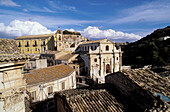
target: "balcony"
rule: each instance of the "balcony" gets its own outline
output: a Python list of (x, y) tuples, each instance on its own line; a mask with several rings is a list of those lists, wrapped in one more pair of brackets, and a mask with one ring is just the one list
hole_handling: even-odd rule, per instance
[(33, 45), (33, 47), (37, 47), (37, 43), (36, 45)]
[(31, 47), (29, 45), (25, 45), (25, 47)]

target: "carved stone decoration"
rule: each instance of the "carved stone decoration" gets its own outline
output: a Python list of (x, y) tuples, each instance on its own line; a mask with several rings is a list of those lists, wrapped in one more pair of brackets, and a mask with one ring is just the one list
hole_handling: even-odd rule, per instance
[(5, 111), (7, 108), (11, 108), (11, 107), (16, 105), (18, 103), (23, 102), (24, 104), (24, 95), (21, 91), (21, 93), (15, 93), (10, 96), (5, 97), (4, 100), (4, 107)]

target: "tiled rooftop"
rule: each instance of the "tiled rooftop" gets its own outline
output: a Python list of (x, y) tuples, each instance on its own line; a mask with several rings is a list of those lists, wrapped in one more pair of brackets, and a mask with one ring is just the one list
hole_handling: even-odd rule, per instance
[(119, 103), (117, 101), (113, 96), (106, 91), (104, 90), (92, 90), (80, 89), (77, 89), (73, 90), (67, 90), (62, 92), (56, 93), (66, 99), (67, 102), (72, 111), (77, 112), (112, 112), (123, 112), (123, 106)]
[(37, 69), (30, 71), (31, 72), (27, 74), (26, 73), (24, 77), (26, 78), (26, 83), (29, 85), (39, 83), (49, 82), (50, 81), (63, 78), (68, 76), (72, 74), (71, 73), (75, 70), (70, 67), (66, 65), (60, 64), (62, 65), (57, 65), (45, 68)]
[(56, 54), (62, 51), (54, 51), (48, 50), (42, 53), (43, 54)]
[(16, 42), (14, 40), (10, 39), (0, 39), (0, 54), (9, 54), (20, 53), (20, 51), (18, 47), (17, 46)]
[(123, 73), (135, 82), (140, 86), (145, 89), (148, 90), (153, 93), (161, 93), (165, 96), (169, 97), (170, 99), (170, 82), (169, 84), (170, 80), (168, 79), (166, 79), (159, 76), (159, 75), (148, 69), (133, 69), (135, 70), (130, 70), (122, 71), (122, 73)]
[(55, 34), (41, 34), (39, 35), (32, 35), (22, 36), (15, 38), (15, 40), (26, 39), (30, 39), (43, 38), (47, 38), (52, 36), (53, 35)]
[(68, 53), (69, 54), (64, 54), (56, 59), (57, 60), (66, 60), (66, 61), (73, 57), (74, 55), (75, 57), (75, 55)]
[(11, 39), (0, 39), (0, 64), (3, 63), (7, 62), (20, 60), (30, 58), (30, 56), (26, 55), (20, 53), (20, 50), (19, 50), (15, 41)]
[[(82, 45), (85, 44), (98, 43), (102, 42), (101, 41), (107, 40), (109, 39), (99, 39), (101, 40), (97, 40), (84, 42), (83, 41)], [(111, 43), (112, 41), (109, 40)]]

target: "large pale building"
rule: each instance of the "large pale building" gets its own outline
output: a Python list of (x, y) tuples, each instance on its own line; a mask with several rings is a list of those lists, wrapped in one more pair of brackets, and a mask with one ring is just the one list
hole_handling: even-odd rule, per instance
[(82, 43), (79, 47), (80, 48), (74, 52), (80, 54), (80, 56), (84, 62), (84, 65), (80, 68), (82, 73), (83, 71), (84, 75), (86, 75), (90, 76), (92, 79), (98, 83), (104, 83), (105, 81), (105, 76), (108, 74), (119, 71), (122, 69), (122, 55), (121, 48), (117, 48), (115, 45), (115, 42), (113, 42), (107, 39), (101, 39), (103, 40), (90, 41)]
[(63, 90), (72, 89), (76, 88), (76, 80), (75, 73), (74, 69), (66, 65), (63, 64), (59, 65), (51, 66), (46, 68), (36, 69), (29, 72), (31, 73), (25, 74), (26, 84), (27, 84), (26, 87), (27, 91), (30, 93), (31, 101), (29, 102), (36, 102), (45, 100), (53, 97), (53, 92), (61, 91)]
[(0, 39), (0, 112), (24, 112), (25, 110), (25, 99), (26, 85), (25, 81), (24, 76), (22, 73), (22, 67), (24, 66), (25, 62), (29, 57), (26, 57), (28, 56), (22, 54), (22, 55), (18, 53), (19, 51), (14, 41), (10, 39)]
[(72, 48), (71, 50), (72, 52), (79, 43), (87, 40), (86, 38), (80, 35), (80, 33), (69, 32), (72, 34), (67, 34), (63, 33), (63, 31), (59, 28), (56, 32), (55, 34), (48, 34), (34, 35), (22, 36), (15, 38), (16, 41), (19, 48), (21, 52), (21, 53), (30, 54), (38, 54), (43, 53), (47, 50), (52, 50), (59, 51), (67, 49), (70, 50), (71, 46)]

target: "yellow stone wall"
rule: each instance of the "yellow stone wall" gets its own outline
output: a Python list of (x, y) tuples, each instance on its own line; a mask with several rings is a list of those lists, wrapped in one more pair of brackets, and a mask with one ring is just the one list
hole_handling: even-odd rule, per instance
[[(45, 46), (42, 47), (41, 45), (43, 44), (43, 40), (45, 39), (40, 39), (36, 38), (38, 39), (28, 39), (22, 40), (24, 39), (20, 40), (16, 40), (18, 47), (19, 45), (19, 41), (21, 44), (20, 43), (21, 47), (20, 48), (19, 46), (21, 53), (28, 54), (38, 54), (43, 52), (43, 47)], [(52, 44), (53, 40), (52, 42), (51, 37), (50, 37), (46, 39), (45, 38), (46, 47), (45, 45), (46, 49), (47, 50), (52, 49), (53, 48)], [(35, 41), (37, 41), (37, 46), (34, 45)], [(30, 46), (26, 46), (28, 41), (29, 45)]]

